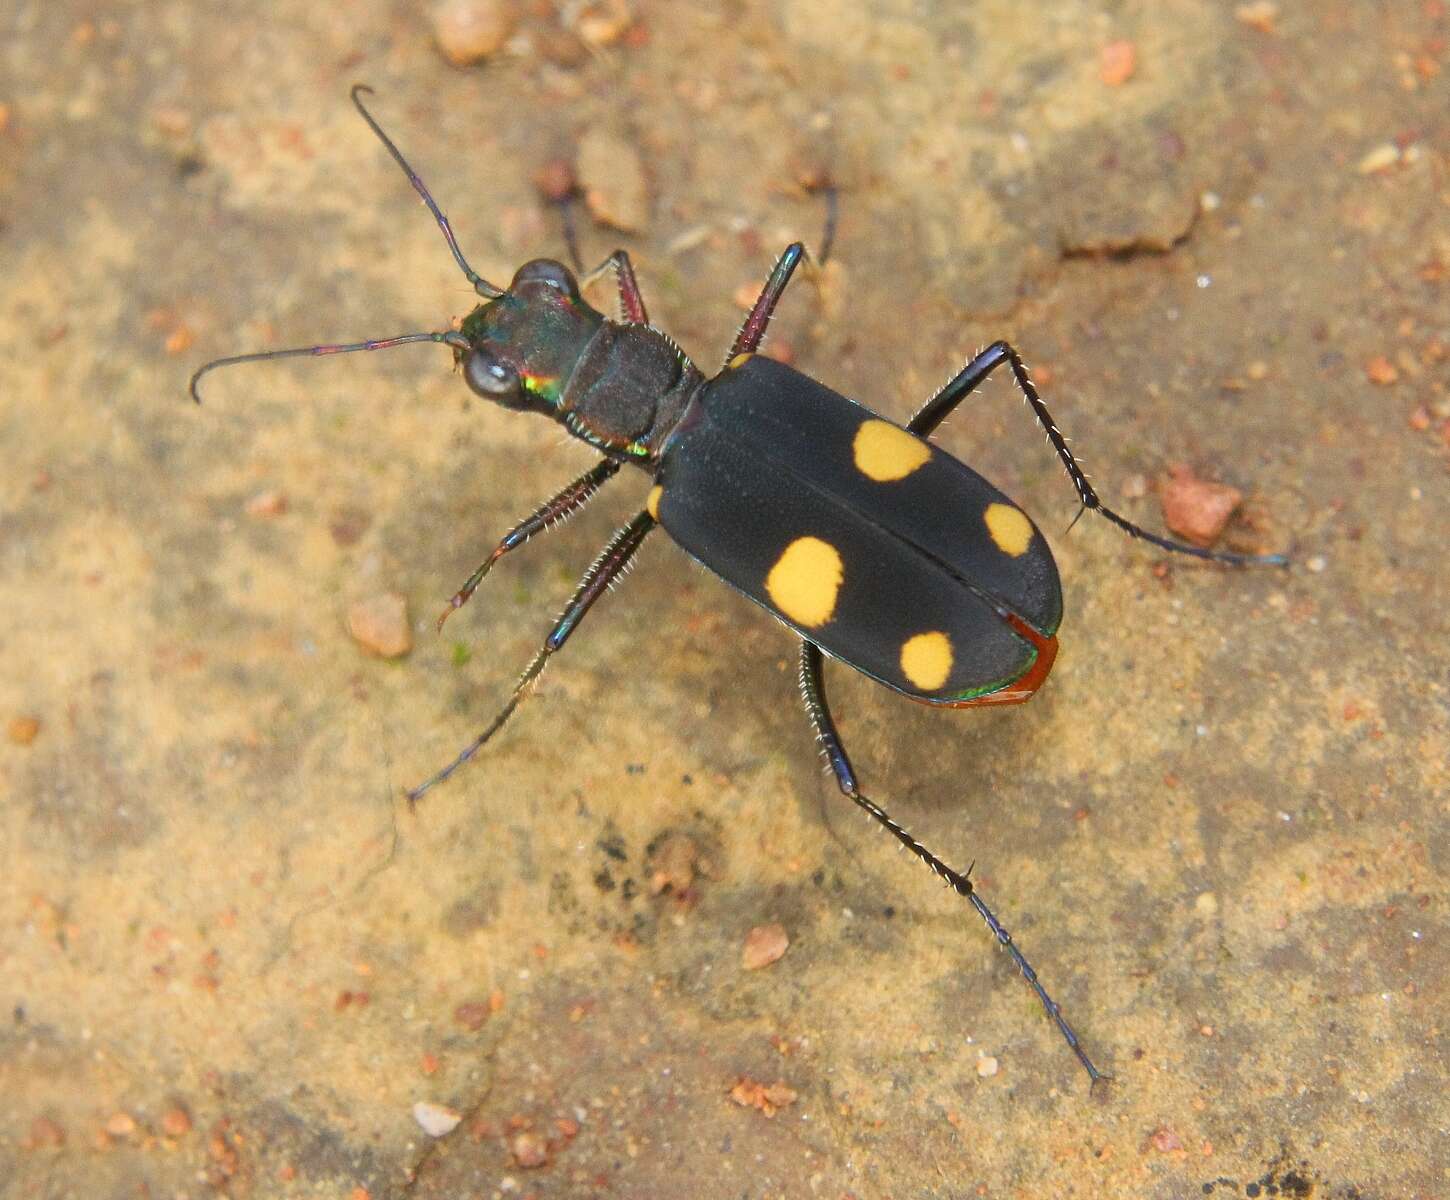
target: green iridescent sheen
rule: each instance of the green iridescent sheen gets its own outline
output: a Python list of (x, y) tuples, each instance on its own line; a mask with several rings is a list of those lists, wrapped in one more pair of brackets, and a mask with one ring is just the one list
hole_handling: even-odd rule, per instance
[(522, 372), (520, 378), (523, 386), (529, 393), (546, 401), (551, 405), (557, 406), (562, 390), (559, 377), (551, 375), (539, 375)]

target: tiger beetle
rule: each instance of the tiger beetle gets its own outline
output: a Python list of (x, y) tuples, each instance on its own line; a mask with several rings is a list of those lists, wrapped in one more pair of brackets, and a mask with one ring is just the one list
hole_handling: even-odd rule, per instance
[[(807, 251), (798, 241), (782, 253), (714, 377), (707, 378), (669, 337), (652, 326), (627, 251), (617, 250), (591, 272), (582, 270), (571, 224), (565, 224), (575, 271), (550, 258), (526, 262), (505, 289), (486, 281), (466, 262), (447, 219), (424, 184), (361, 100), (371, 89), (359, 84), (350, 93), (356, 108), (430, 210), (455, 261), (482, 301), (455, 329), (229, 356), (200, 366), (189, 383), (191, 397), (205, 373), (237, 363), (374, 350), (423, 341), (448, 346), (471, 391), (508, 409), (548, 416), (599, 453), (599, 461), (508, 532), (450, 600), (437, 625), (465, 603), (500, 558), (578, 510), (627, 464), (641, 469), (653, 480), (644, 508), (605, 544), (499, 713), (449, 764), (406, 794), (410, 805), (468, 761), (505, 725), (549, 660), (633, 558), (657, 524), (692, 558), (769, 612), (800, 638), (799, 685), (814, 732), (842, 793), (976, 909), (1095, 1084), (1105, 1078), (1010, 935), (964, 873), (947, 866), (860, 789), (830, 710), (822, 674), (823, 657), (836, 659), (915, 701), (950, 708), (1023, 703), (1039, 689), (1054, 663), (1063, 600), (1055, 560), (1037, 525), (995, 486), (928, 440), (945, 418), (1004, 363), (1066, 470), (1082, 507), (1160, 549), (1222, 563), (1285, 565), (1283, 555), (1251, 556), (1198, 548), (1147, 531), (1103, 505), (1010, 344), (997, 340), (972, 359), (902, 427), (791, 367), (757, 353), (778, 302)], [(623, 320), (609, 319), (582, 299), (581, 289), (612, 273)], [(827, 255), (836, 212), (832, 193), (821, 259)]]

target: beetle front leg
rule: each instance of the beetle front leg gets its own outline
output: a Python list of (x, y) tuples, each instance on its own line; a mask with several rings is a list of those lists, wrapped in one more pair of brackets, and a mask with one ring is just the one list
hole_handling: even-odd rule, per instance
[(619, 463), (606, 457), (517, 525), (502, 538), (491, 554), (470, 576), (437, 619), (436, 628), (440, 632), (449, 616), (466, 603), (496, 562), (506, 553), (519, 547), (536, 534), (554, 526), (583, 507), (603, 485), (619, 471)]
[(444, 781), (469, 760), (504, 726), (527, 694), (530, 686), (542, 672), (548, 660), (566, 641), (595, 602), (623, 573), (646, 536), (656, 525), (655, 518), (643, 510), (627, 525), (617, 531), (586, 572), (569, 603), (556, 622), (541, 648), (523, 672), (510, 698), (493, 720), (454, 760), (418, 786), (405, 792), (410, 808), (431, 788)]
[(813, 262), (803, 243), (792, 243), (780, 257), (740, 329), (725, 360), (727, 366), (739, 355), (755, 352), (763, 339), (770, 320), (796, 268), (803, 258), (810, 266), (824, 267), (833, 248), (838, 216), (837, 192), (833, 186), (826, 190), (827, 215), (822, 236), (820, 258)]
[(574, 216), (574, 203), (578, 191), (573, 191), (558, 200), (566, 245), (571, 262), (582, 289), (593, 283), (611, 268), (615, 273), (618, 296), (625, 321), (630, 324), (649, 325), (647, 310), (628, 253), (622, 249), (617, 249), (602, 263), (591, 271), (585, 272), (580, 252)]
[(612, 269), (614, 273), (620, 306), (626, 323), (647, 326), (649, 321), (644, 300), (627, 251), (617, 248), (608, 258), (593, 270), (581, 276), (580, 281), (581, 288), (587, 287)]
[(1015, 380), (1063, 465), (1083, 507), (1092, 510), (1133, 537), (1144, 540), (1162, 549), (1204, 559), (1238, 565), (1287, 565), (1288, 560), (1282, 555), (1248, 555), (1205, 549), (1155, 534), (1126, 519), (1103, 504), (1084, 473), (1037, 391), (1020, 356), (1008, 342), (999, 339), (978, 354), (924, 406), (920, 409), (905, 427), (924, 439), (1001, 364), (1008, 363)]
[(1036, 994), (1048, 1017), (1053, 1021), (1088, 1074), (1092, 1085), (1108, 1077), (1092, 1063), (1072, 1027), (1061, 1014), (1060, 1006), (1052, 999), (1006, 929), (982, 899), (969, 878), (970, 872), (961, 873), (950, 867), (919, 843), (882, 808), (861, 793), (828, 707), (822, 675), (822, 651), (811, 642), (802, 641), (799, 682), (806, 708), (819, 742), (842, 792), (958, 894), (970, 902)]
[(728, 367), (739, 355), (754, 353), (763, 339), (770, 320), (796, 268), (807, 253), (803, 243), (796, 242), (789, 245), (777, 261), (761, 292), (744, 321), (724, 361)]

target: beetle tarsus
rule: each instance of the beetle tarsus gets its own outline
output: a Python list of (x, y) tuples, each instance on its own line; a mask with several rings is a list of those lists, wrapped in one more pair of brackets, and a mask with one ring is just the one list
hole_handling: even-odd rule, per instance
[(1205, 549), (1152, 533), (1121, 516), (1103, 504), (1041, 398), (1020, 355), (1007, 341), (998, 340), (976, 355), (930, 400), (914, 416), (906, 428), (922, 438), (927, 438), (959, 404), (982, 384), (993, 371), (1004, 363), (1008, 364), (1017, 385), (1045, 432), (1076, 491), (1083, 508), (1091, 509), (1132, 537), (1143, 540), (1163, 550), (1232, 565), (1289, 565), (1284, 555), (1251, 555)]
[(970, 877), (976, 861), (964, 872), (956, 871), (932, 853), (877, 804), (860, 792), (828, 706), (822, 672), (822, 651), (812, 643), (803, 640), (800, 661), (800, 682), (806, 708), (818, 739), (824, 747), (841, 791), (952, 889), (970, 902), (1036, 995), (1043, 1008), (1090, 1077), (1090, 1087), (1105, 1077), (1086, 1053), (1075, 1030), (1066, 1019), (1011, 936), (979, 894)]

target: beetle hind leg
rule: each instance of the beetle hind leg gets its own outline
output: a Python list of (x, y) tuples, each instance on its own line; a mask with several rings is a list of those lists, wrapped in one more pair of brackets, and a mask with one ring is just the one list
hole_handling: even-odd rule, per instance
[(822, 749), (843, 794), (866, 813), (953, 890), (971, 903), (1036, 995), (1048, 1017), (1052, 1020), (1089, 1076), (1092, 1085), (1110, 1077), (1094, 1066), (1074, 1030), (1062, 1015), (1060, 1006), (1053, 1000), (1005, 927), (981, 898), (969, 877), (971, 868), (965, 873), (956, 871), (928, 850), (876, 803), (861, 793), (834, 723), (825, 694), (822, 671), (822, 651), (812, 643), (803, 641), (800, 662), (800, 684), (805, 705)]
[(1237, 565), (1287, 565), (1288, 560), (1282, 555), (1250, 555), (1211, 550), (1181, 542), (1145, 530), (1104, 505), (1089, 481), (1036, 389), (1020, 356), (1008, 342), (999, 339), (978, 354), (924, 406), (915, 415), (907, 425), (909, 431), (925, 438), (1000, 365), (1008, 364), (1015, 381), (1063, 465), (1084, 509), (1092, 510), (1134, 538), (1143, 540), (1162, 549), (1203, 559)]

